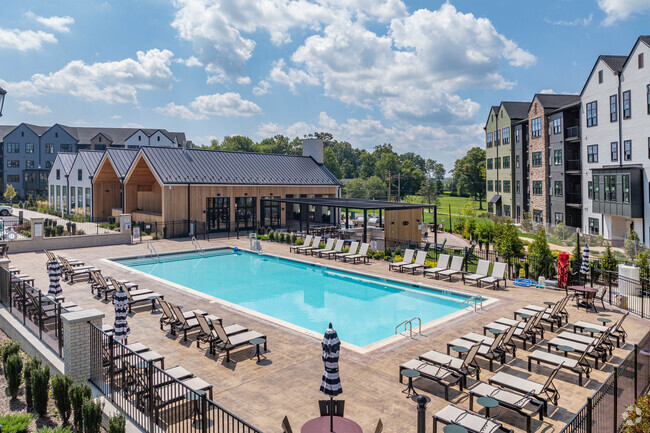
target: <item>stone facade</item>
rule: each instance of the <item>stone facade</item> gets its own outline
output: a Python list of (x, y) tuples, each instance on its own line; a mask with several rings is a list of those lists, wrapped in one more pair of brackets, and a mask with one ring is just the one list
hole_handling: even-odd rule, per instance
[[(533, 101), (530, 108), (528, 121), (529, 125), (529, 153), (530, 199), (530, 207), (533, 220), (535, 221), (535, 211), (541, 211), (541, 221), (536, 221), (545, 223), (549, 221), (548, 217), (549, 197), (548, 178), (549, 166), (547, 146), (548, 138), (548, 126), (547, 119), (544, 113), (544, 108), (541, 104), (536, 96)], [(541, 125), (541, 131), (535, 132), (534, 122), (539, 121)], [(541, 194), (534, 188), (535, 182), (541, 182)], [(539, 152), (541, 155), (541, 165), (537, 164)]]

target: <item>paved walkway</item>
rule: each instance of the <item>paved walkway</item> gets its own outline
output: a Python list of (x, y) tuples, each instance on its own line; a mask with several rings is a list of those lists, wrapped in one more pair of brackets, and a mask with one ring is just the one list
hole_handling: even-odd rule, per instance
[[(147, 307), (136, 309), (128, 318), (133, 332), (128, 342), (140, 341), (165, 356), (165, 367), (181, 365), (214, 385), (214, 398), (216, 402), (265, 432), (279, 432), (282, 418), (287, 414), (295, 432), (308, 420), (318, 415), (317, 401), (325, 396), (318, 392), (323, 368), (319, 341), (272, 323), (237, 312), (107, 263), (104, 258), (134, 255), (148, 255), (146, 244), (138, 244), (60, 251), (56, 252), (68, 257), (81, 259), (102, 269), (103, 274), (128, 279), (164, 294), (166, 300), (183, 305), (185, 309), (199, 308), (222, 317), (225, 324), (238, 323), (268, 335), (270, 365), (258, 365), (249, 359), (254, 353), (250, 347), (233, 353), (231, 363), (226, 363), (225, 358), (207, 355), (204, 348), (198, 349), (193, 341), (182, 342), (182, 337), (174, 337), (158, 328), (159, 315), (150, 313)], [(387, 262), (373, 261), (368, 265), (335, 264), (325, 259), (308, 258), (313, 261), (379, 275), (387, 275), (409, 281), (434, 285), (498, 298), (499, 302), (478, 313), (470, 313), (436, 328), (413, 340), (406, 338), (394, 345), (365, 354), (343, 349), (341, 353), (341, 375), (346, 403), (345, 415), (359, 423), (365, 432), (373, 432), (378, 419), (382, 419), (386, 432), (413, 433), (416, 426), (416, 403), (401, 394), (405, 386), (399, 383), (398, 368), (400, 364), (432, 349), (444, 351), (447, 342), (468, 332), (482, 333), (482, 325), (500, 317), (512, 317), (513, 310), (530, 303), (539, 304), (547, 300), (558, 301), (565, 293), (511, 286), (501, 292), (426, 279), (420, 275), (411, 276), (388, 271)], [(648, 322), (635, 317), (628, 317), (625, 327), (630, 335), (626, 347), (614, 350), (614, 356), (581, 387), (577, 385), (577, 375), (561, 371), (555, 382), (561, 394), (560, 407), (550, 406), (550, 416), (543, 421), (533, 420), (533, 431), (559, 431), (633, 346), (649, 329)], [(62, 285), (67, 300), (71, 300), (86, 308), (96, 308), (106, 313), (106, 321), (111, 323), (114, 318), (112, 304), (94, 298), (85, 282)], [(36, 278), (36, 285), (46, 291), (48, 283), (45, 267), (46, 256), (41, 253), (24, 253), (11, 255), (12, 264)], [(551, 369), (534, 365), (532, 373), (526, 371), (526, 353), (518, 343), (517, 360), (509, 358), (506, 366), (495, 365), (495, 369), (543, 383)], [(446, 405), (442, 388), (429, 381), (418, 379), (415, 384), (417, 390), (431, 398), (427, 413), (427, 431), (431, 431), (431, 415)], [(162, 240), (155, 243), (158, 252), (194, 250), (187, 240)], [(518, 431), (525, 429), (525, 419), (514, 412), (502, 409), (498, 419)], [(248, 248), (248, 239), (200, 241), (202, 247), (233, 246)], [(468, 409), (468, 393), (453, 388), (450, 392), (451, 403)], [(266, 254), (289, 255), (287, 244), (263, 243)], [(571, 303), (569, 307), (570, 321), (594, 320), (596, 315), (577, 310)], [(481, 381), (491, 377), (487, 363), (479, 359), (482, 368)], [(621, 313), (609, 307), (606, 313), (615, 321)], [(537, 344), (534, 349), (546, 349), (546, 344)], [(552, 338), (555, 334), (547, 332), (546, 339)], [(470, 387), (476, 382), (470, 379)]]

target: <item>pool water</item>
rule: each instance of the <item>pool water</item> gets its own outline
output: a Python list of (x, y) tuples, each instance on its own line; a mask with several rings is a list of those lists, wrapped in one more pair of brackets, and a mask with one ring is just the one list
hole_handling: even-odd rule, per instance
[(206, 251), (205, 256), (194, 253), (186, 253), (161, 256), (159, 263), (156, 259), (144, 258), (119, 259), (115, 261), (134, 269), (247, 308), (318, 333), (323, 333), (331, 322), (342, 341), (363, 347), (394, 335), (396, 325), (403, 321), (419, 316), (424, 324), (460, 310), (462, 301), (469, 299), (469, 295), (393, 282), (360, 274), (269, 256), (230, 250)]

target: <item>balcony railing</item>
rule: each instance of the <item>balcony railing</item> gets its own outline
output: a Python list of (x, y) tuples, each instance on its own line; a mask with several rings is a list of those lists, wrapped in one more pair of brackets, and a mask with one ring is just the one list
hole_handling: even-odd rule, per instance
[(581, 168), (580, 159), (575, 159), (577, 160), (566, 160), (565, 164), (566, 170), (567, 171), (580, 171)]
[(569, 203), (579, 204), (581, 203), (582, 195), (579, 193), (570, 192), (566, 193), (566, 202)]
[(578, 126), (572, 126), (574, 127), (570, 127), (566, 128), (566, 139), (579, 139), (580, 137), (580, 127)]

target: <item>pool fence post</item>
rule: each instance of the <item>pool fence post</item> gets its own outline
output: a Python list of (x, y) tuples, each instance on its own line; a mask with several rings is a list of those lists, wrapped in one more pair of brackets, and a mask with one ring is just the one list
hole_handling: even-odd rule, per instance
[(425, 433), (426, 425), (426, 412), (427, 396), (419, 395), (416, 400), (417, 402), (417, 433)]

